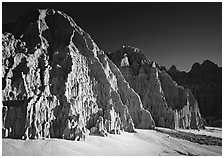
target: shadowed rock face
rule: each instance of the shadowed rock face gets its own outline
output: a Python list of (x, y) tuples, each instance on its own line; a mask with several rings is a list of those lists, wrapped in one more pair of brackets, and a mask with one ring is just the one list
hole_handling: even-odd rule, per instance
[(187, 73), (183, 71), (178, 71), (172, 67), (172, 68), (168, 70), (169, 75), (179, 84), (184, 86), (185, 87), (190, 89), (197, 100), (199, 105), (202, 116), (208, 121), (214, 120), (221, 119), (222, 115), (222, 68), (217, 66), (217, 65), (212, 62), (208, 60), (206, 60), (201, 64), (197, 63), (193, 64), (191, 70)]
[(202, 120), (198, 106), (197, 102), (189, 89), (185, 89), (177, 84), (166, 72), (164, 67), (160, 67), (159, 65), (154, 62), (149, 61), (143, 53), (139, 49), (132, 47), (128, 46), (128, 47), (123, 46), (120, 50), (108, 54), (108, 57), (115, 63), (122, 73), (125, 78), (129, 83), (132, 88), (138, 93), (143, 103), (143, 107), (151, 113), (157, 127), (158, 126), (172, 128), (192, 128), (196, 129), (203, 126)]
[(2, 53), (3, 71), (2, 69), (3, 119), (3, 137), (20, 138), (39, 138), (43, 137), (60, 138), (79, 140), (85, 139), (85, 135), (89, 134), (89, 130), (97, 132), (104, 136), (106, 132), (116, 133), (116, 131), (123, 130), (131, 132), (134, 131), (134, 127), (149, 128), (154, 128), (155, 125), (150, 113), (143, 108), (141, 100), (137, 93), (131, 88), (122, 75), (119, 70), (102, 51), (97, 46), (88, 34), (75, 24), (72, 18), (59, 11), (49, 10), (38, 10), (21, 17), (17, 22), (5, 28), (3, 25), (3, 30), (10, 33), (4, 32), (2, 39), (3, 48)]

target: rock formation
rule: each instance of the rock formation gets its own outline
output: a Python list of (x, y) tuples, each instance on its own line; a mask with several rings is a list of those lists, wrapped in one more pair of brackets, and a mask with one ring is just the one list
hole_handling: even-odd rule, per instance
[(135, 127), (144, 128), (154, 128), (155, 124), (151, 116), (150, 112), (144, 109), (139, 96), (129, 85), (124, 78), (119, 70), (96, 44), (89, 35), (76, 25), (72, 18), (59, 11), (51, 10), (36, 10), (18, 19), (16, 23), (3, 28), (4, 33), (2, 39), (2, 60), (3, 64), (2, 73), (2, 96), (3, 104), (2, 108), (3, 114), (3, 137), (20, 138), (60, 138), (76, 140), (85, 140), (87, 135), (96, 133), (105, 136), (107, 132), (112, 133), (117, 133), (121, 130), (133, 132)]
[(217, 66), (217, 65), (212, 62), (208, 60), (206, 60), (201, 64), (197, 63), (193, 64), (191, 70), (187, 73), (183, 71), (178, 71), (175, 66), (173, 66), (167, 71), (174, 81), (176, 81), (178, 84), (190, 89), (197, 100), (202, 115), (206, 120), (208, 123), (213, 120), (221, 120), (222, 118), (222, 68)]
[(120, 70), (123, 75), (130, 85), (139, 95), (143, 104), (143, 107), (151, 113), (157, 127), (158, 126), (165, 127), (174, 129), (175, 128), (191, 128), (195, 129), (202, 128), (203, 124), (197, 102), (189, 89), (185, 89), (182, 87), (177, 85), (177, 83), (171, 79), (171, 77), (166, 73), (165, 68), (160, 66), (154, 62), (149, 61), (147, 57), (137, 48), (131, 47), (129, 46), (127, 47), (124, 46), (116, 52), (108, 53), (108, 57), (115, 63)]

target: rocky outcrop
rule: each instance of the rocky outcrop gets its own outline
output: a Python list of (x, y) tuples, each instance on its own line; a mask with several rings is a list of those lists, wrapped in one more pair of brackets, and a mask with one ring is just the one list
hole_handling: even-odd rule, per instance
[(147, 57), (137, 48), (132, 47), (128, 46), (128, 47), (123, 46), (120, 50), (108, 54), (108, 56), (117, 66), (120, 70), (123, 75), (130, 85), (139, 95), (143, 104), (143, 107), (151, 113), (157, 127), (158, 126), (165, 127), (174, 129), (175, 128), (191, 128), (195, 129), (202, 128), (203, 124), (197, 102), (189, 89), (185, 89), (177, 84), (166, 72), (165, 68), (160, 66), (154, 62), (149, 61)]
[(199, 105), (202, 116), (208, 121), (208, 123), (213, 120), (220, 120), (222, 117), (222, 68), (217, 66), (217, 65), (212, 62), (208, 60), (206, 60), (201, 64), (197, 63), (193, 64), (193, 65), (190, 71), (186, 73), (187, 72), (181, 71), (177, 71), (173, 66), (167, 71), (174, 81), (175, 80), (179, 85), (183, 85), (185, 87), (190, 89), (197, 100)]
[(15, 23), (8, 28), (3, 27), (3, 30), (11, 33), (4, 33), (2, 39), (2, 59), (3, 65), (2, 69), (3, 119), (3, 137), (20, 138), (60, 138), (76, 140), (84, 140), (88, 134), (98, 133), (103, 136), (108, 135), (105, 133), (117, 133), (121, 130), (133, 132), (135, 127), (148, 128), (154, 128), (155, 125), (150, 113), (144, 109), (139, 96), (129, 85), (124, 78), (117, 67), (113, 64), (103, 51), (99, 49), (89, 35), (76, 25), (72, 18), (59, 11), (51, 10), (37, 10), (22, 17)]

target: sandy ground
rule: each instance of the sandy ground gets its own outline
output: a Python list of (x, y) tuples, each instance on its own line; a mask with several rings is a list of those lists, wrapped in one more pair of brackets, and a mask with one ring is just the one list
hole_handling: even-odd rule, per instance
[[(54, 155), (58, 156), (73, 155), (86, 155), (84, 156), (95, 155), (93, 156), (100, 155), (113, 156), (117, 155), (121, 156), (124, 155), (128, 156), (135, 155), (133, 156), (143, 155), (147, 156), (158, 155), (222, 155), (222, 143), (220, 147), (220, 142), (222, 142), (222, 132), (220, 128), (208, 128), (205, 130), (198, 131), (194, 130), (180, 130), (176, 131), (163, 128), (159, 128), (156, 130), (144, 130), (136, 129), (137, 133), (128, 133), (124, 132), (120, 135), (110, 135), (104, 138), (99, 136), (89, 136), (87, 140), (80, 142), (58, 139), (36, 140), (28, 140), (4, 139), (2, 141), (2, 155), (4, 156), (9, 155), (13, 156), (20, 155), (20, 156), (27, 155), (40, 155), (38, 156), (45, 155)], [(207, 137), (215, 139), (212, 140), (218, 143), (212, 143), (215, 145), (205, 145), (210, 143), (205, 142), (211, 140)], [(190, 139), (193, 137), (195, 139)]]
[(221, 128), (211, 127), (206, 127), (206, 129), (198, 131), (199, 130), (190, 130), (192, 129), (188, 130), (184, 130), (180, 129), (177, 131), (182, 131), (191, 133), (204, 135), (211, 136), (215, 137), (222, 138), (222, 129)]

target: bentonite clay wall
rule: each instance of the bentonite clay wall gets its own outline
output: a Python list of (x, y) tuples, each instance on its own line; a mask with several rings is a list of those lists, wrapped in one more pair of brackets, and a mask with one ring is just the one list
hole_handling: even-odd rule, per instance
[(137, 48), (132, 47), (128, 46), (128, 47), (123, 46), (121, 49), (115, 52), (108, 54), (108, 56), (119, 68), (125, 78), (129, 83), (132, 88), (138, 93), (143, 103), (143, 107), (149, 111), (152, 115), (153, 119), (155, 122), (156, 126), (171, 128), (192, 128), (197, 129), (203, 126), (202, 120), (198, 106), (197, 102), (191, 92), (191, 91), (182, 87), (177, 85), (165, 71), (157, 64), (149, 61), (143, 53)]
[(129, 85), (121, 74), (119, 70), (97, 46), (90, 37), (89, 35), (76, 25), (72, 18), (59, 11), (49, 10), (39, 10), (30, 13), (20, 19), (13, 25), (4, 30), (11, 33), (4, 33), (2, 39), (3, 49), (2, 53), (3, 69), (2, 79), (3, 83), (2, 91), (3, 95), (3, 137), (20, 138), (39, 138), (43, 137), (60, 138), (79, 140), (85, 139), (85, 136), (89, 134), (99, 134), (104, 136), (108, 133), (116, 133), (122, 130), (133, 132), (135, 127), (142, 128), (153, 129), (155, 125), (150, 113), (144, 109), (139, 96)]

